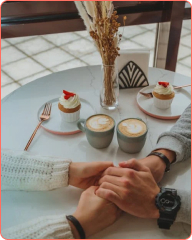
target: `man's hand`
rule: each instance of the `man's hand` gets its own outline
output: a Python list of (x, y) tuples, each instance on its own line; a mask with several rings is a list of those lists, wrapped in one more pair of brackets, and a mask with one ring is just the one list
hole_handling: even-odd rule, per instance
[[(100, 231), (114, 223), (120, 215), (121, 211), (116, 205), (111, 202), (105, 200), (95, 195), (95, 190), (96, 192), (97, 187), (92, 186), (82, 193), (77, 209), (73, 215), (80, 223), (82, 226), (85, 232), (86, 238)], [(76, 232), (75, 237), (75, 238), (79, 238)]]
[(70, 185), (83, 189), (87, 189), (88, 187), (98, 185), (98, 181), (100, 178), (103, 172), (104, 171), (109, 167), (113, 166), (113, 163), (111, 162), (105, 161), (107, 162), (89, 162), (91, 163), (85, 162), (73, 162), (70, 164), (69, 171), (69, 185)]
[(98, 190), (96, 191), (96, 195), (100, 197), (110, 201), (117, 205), (120, 209), (135, 216), (143, 218), (159, 218), (159, 211), (155, 205), (155, 199), (156, 195), (160, 192), (160, 188), (157, 185), (148, 167), (144, 166), (135, 159), (130, 159), (132, 160), (127, 161), (127, 168), (111, 167), (106, 170), (103, 175), (99, 182), (100, 186)]

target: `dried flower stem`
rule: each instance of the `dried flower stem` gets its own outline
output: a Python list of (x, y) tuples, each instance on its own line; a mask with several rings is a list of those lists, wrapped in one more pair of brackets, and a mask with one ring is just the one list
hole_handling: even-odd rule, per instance
[[(89, 3), (83, 4), (87, 16), (82, 16), (81, 11), (84, 15), (84, 11), (80, 8), (81, 12), (80, 13), (82, 17), (86, 23), (87, 29), (90, 33), (90, 35), (94, 40), (97, 48), (101, 56), (102, 60), (104, 66), (112, 65), (114, 67), (104, 67), (104, 91), (105, 89), (104, 97), (104, 101), (106, 105), (112, 105), (116, 100), (114, 89), (114, 80), (113, 82), (115, 60), (119, 53), (118, 54), (119, 49), (118, 44), (122, 36), (118, 34), (118, 29), (121, 24), (117, 22), (118, 16), (116, 11), (113, 11), (114, 7), (111, 1), (89, 1)], [(87, 23), (87, 19), (89, 19), (90, 23)], [(75, 4), (79, 7), (80, 4)], [(82, 1), (79, 2), (83, 3)]]

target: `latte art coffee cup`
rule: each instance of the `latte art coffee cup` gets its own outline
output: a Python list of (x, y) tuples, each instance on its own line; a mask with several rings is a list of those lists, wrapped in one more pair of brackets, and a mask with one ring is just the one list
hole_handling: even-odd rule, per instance
[(137, 119), (127, 119), (123, 121), (119, 124), (119, 131), (126, 136), (131, 137), (137, 137), (142, 135), (146, 132), (147, 128), (145, 123), (144, 122)]
[(110, 116), (102, 114), (97, 114), (99, 115), (94, 115), (90, 117), (86, 120), (87, 119), (80, 119), (77, 124), (78, 128), (82, 131), (85, 132), (87, 139), (91, 146), (98, 149), (105, 148), (109, 146), (113, 138), (115, 126), (115, 121)]
[(140, 119), (136, 118), (128, 118), (130, 119), (125, 119), (120, 122), (117, 127), (117, 135), (119, 146), (124, 152), (131, 153), (135, 153), (140, 152), (144, 145), (146, 140), (147, 132), (148, 131), (145, 122)]
[(96, 115), (91, 117), (87, 120), (86, 124), (87, 128), (93, 131), (98, 132), (102, 132), (110, 130), (114, 125), (114, 120), (110, 117), (106, 115)]

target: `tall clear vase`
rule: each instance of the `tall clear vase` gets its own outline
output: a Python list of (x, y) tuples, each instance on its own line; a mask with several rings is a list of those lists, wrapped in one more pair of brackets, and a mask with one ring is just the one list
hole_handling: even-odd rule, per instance
[(102, 69), (101, 67), (102, 73), (102, 85), (100, 93), (100, 103), (103, 108), (109, 110), (113, 110), (117, 108), (118, 104), (119, 90), (118, 73), (116, 65), (102, 65)]

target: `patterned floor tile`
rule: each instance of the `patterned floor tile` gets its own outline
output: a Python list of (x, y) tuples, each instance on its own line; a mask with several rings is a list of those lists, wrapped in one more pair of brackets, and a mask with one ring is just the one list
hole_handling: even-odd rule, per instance
[(74, 33), (77, 34), (79, 36), (81, 37), (79, 38), (85, 38), (91, 42), (92, 44), (93, 40), (92, 37), (90, 35), (87, 31), (78, 31)]
[(131, 38), (135, 36), (143, 33), (147, 31), (147, 30), (142, 28), (139, 26), (125, 26), (127, 27), (122, 27), (120, 28), (120, 32), (124, 38), (130, 39)]
[(26, 41), (32, 39), (33, 39), (37, 36), (29, 36), (27, 37), (23, 37), (9, 38), (5, 39), (10, 43), (13, 44), (13, 45), (18, 43), (21, 42)]
[(29, 55), (33, 55), (49, 49), (54, 47), (54, 45), (50, 43), (39, 37), (38, 38), (32, 39), (28, 41), (26, 41), (22, 43), (17, 44), (16, 46), (21, 50), (27, 54)]
[(142, 34), (132, 38), (131, 40), (142, 46), (146, 47), (150, 49), (154, 49), (155, 41), (155, 33), (150, 31), (146, 32)]
[(3, 86), (13, 82), (12, 79), (5, 74), (1, 71), (1, 86)]
[(132, 41), (128, 40), (122, 40), (120, 43), (120, 49), (123, 49), (121, 50), (126, 49), (136, 49), (145, 48)]
[(3, 48), (9, 46), (9, 43), (3, 39), (1, 39), (1, 48)]
[(82, 57), (80, 58), (89, 65), (101, 65), (102, 63), (101, 57), (99, 53), (96, 51), (96, 52), (86, 55)]
[(12, 46), (8, 46), (10, 47), (7, 47), (1, 50), (1, 64), (3, 65), (13, 62), (17, 60), (19, 60), (26, 57), (26, 55), (25, 55), (14, 47)]
[(94, 42), (91, 42), (85, 39), (79, 39), (81, 40), (77, 40), (68, 44), (62, 46), (62, 50), (63, 49), (69, 52), (75, 56), (78, 57), (94, 52), (96, 49), (93, 43)]
[(58, 48), (55, 48), (47, 51), (34, 56), (32, 57), (35, 59), (43, 65), (48, 68), (50, 68), (60, 64), (64, 62), (66, 62), (72, 60), (73, 58), (72, 56)]
[(182, 74), (186, 76), (191, 77), (191, 69), (183, 65), (178, 62), (177, 64), (176, 71), (178, 73)]
[(191, 31), (191, 19), (187, 20), (184, 20), (183, 23), (183, 27), (186, 28)]
[(64, 44), (68, 43), (72, 41), (74, 41), (80, 38), (80, 36), (75, 35), (77, 34), (71, 33), (58, 33), (60, 34), (55, 34), (43, 35), (43, 39), (44, 38), (48, 40), (57, 46), (60, 46)]
[(76, 31), (78, 32), (74, 32), (77, 34), (81, 36), (82, 37), (86, 37), (84, 38), (89, 37), (89, 33), (86, 31)]
[(20, 60), (16, 62), (9, 64), (6, 65), (2, 67), (3, 71), (6, 73), (11, 77), (17, 81), (18, 80), (39, 72), (44, 70), (44, 68), (40, 65), (36, 63), (36, 62), (29, 58), (25, 58), (25, 59)]
[(189, 56), (179, 61), (179, 63), (181, 63), (190, 68), (191, 68), (191, 56)]
[(53, 72), (51, 72), (47, 70), (44, 71), (36, 74), (35, 74), (20, 81), (18, 82), (22, 85), (24, 85), (30, 82), (42, 77), (52, 73)]
[(149, 30), (156, 30), (157, 24), (155, 23), (151, 24), (143, 24), (138, 26), (145, 28)]
[(190, 55), (190, 48), (187, 47), (180, 44), (179, 49), (178, 57), (178, 61), (180, 61), (180, 59), (182, 59)]
[[(182, 44), (189, 47), (190, 48), (191, 48), (191, 35), (190, 34), (186, 36), (181, 38), (181, 44)], [(190, 49), (188, 50), (190, 51)]]
[(183, 27), (181, 33), (181, 37), (182, 37), (191, 33), (190, 30), (187, 29)]
[(86, 37), (86, 39), (90, 41), (92, 44), (93, 42), (93, 38), (90, 36)]

